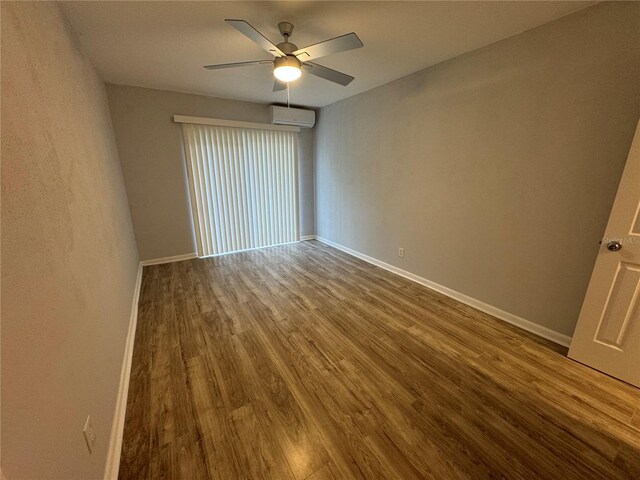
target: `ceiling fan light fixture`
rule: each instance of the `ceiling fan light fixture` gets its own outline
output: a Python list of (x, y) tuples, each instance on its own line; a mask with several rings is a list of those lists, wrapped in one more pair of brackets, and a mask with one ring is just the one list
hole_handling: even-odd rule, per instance
[(281, 67), (276, 67), (274, 70), (274, 76), (279, 80), (287, 83), (293, 81), (297, 79), (301, 76), (301, 71), (299, 68), (292, 66), (285, 66)]
[(274, 70), (273, 72), (275, 77), (279, 80), (286, 83), (297, 80), (301, 75), (301, 63), (295, 56), (287, 55), (288, 56), (280, 57), (275, 59)]

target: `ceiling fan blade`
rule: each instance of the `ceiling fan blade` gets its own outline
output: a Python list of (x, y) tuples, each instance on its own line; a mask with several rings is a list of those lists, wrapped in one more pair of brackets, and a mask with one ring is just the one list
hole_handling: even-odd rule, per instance
[(262, 60), (258, 61), (252, 61), (221, 64), (207, 65), (202, 68), (210, 70), (220, 69), (249, 66), (265, 64), (273, 64), (273, 60)]
[(298, 50), (293, 53), (300, 61), (306, 61), (349, 50), (363, 47), (363, 43), (354, 32), (347, 34), (324, 41)]
[(276, 92), (281, 91), (286, 89), (286, 83), (284, 82), (282, 82), (276, 79), (274, 82), (273, 91), (274, 92)]
[(309, 62), (304, 62), (301, 67), (303, 71), (338, 84), (345, 86), (355, 79), (354, 77), (315, 63)]
[(265, 50), (277, 57), (286, 56), (278, 47), (271, 42), (263, 35), (247, 22), (243, 20), (227, 19), (225, 21), (242, 33)]

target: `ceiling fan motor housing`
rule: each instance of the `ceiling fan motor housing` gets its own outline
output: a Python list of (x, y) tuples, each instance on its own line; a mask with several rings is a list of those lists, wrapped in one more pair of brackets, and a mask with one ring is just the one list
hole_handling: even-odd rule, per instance
[(295, 44), (288, 42), (282, 42), (277, 45), (277, 48), (281, 51), (287, 55), (292, 55), (293, 53), (294, 52), (298, 50), (298, 48)]
[[(294, 67), (300, 69), (302, 63), (293, 55), (288, 54), (283, 57), (278, 57), (274, 59), (274, 68), (285, 67), (285, 66)], [(277, 47), (280, 48), (280, 46)]]

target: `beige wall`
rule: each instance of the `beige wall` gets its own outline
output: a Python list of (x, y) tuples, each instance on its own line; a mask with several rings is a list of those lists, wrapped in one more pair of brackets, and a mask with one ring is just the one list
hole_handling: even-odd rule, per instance
[[(2, 472), (10, 479), (102, 479), (117, 394), (138, 263), (135, 242), (103, 84), (80, 51), (55, 3), (2, 3), (2, 95), (2, 220)], [(94, 453), (89, 456), (82, 433), (86, 415), (91, 414), (97, 439)]]
[[(316, 234), (564, 334), (572, 334), (640, 111), (640, 3), (606, 3), (588, 9), (321, 109), (316, 132)], [(398, 246), (407, 249), (404, 260), (397, 256)]]
[[(108, 85), (107, 89), (111, 113), (139, 251), (142, 260), (192, 253), (196, 251), (191, 214), (182, 138), (180, 125), (172, 122), (173, 115), (177, 114), (265, 123), (269, 123), (268, 105), (196, 95), (126, 86)], [(300, 223), (301, 235), (314, 234), (313, 151), (313, 135), (309, 129), (302, 129), (299, 144)]]

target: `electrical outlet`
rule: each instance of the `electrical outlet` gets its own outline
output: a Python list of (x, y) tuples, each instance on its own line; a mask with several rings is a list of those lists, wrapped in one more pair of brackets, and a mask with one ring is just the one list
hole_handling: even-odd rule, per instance
[(399, 248), (398, 251), (398, 256), (402, 258), (404, 258), (405, 249), (403, 248)]
[(90, 415), (87, 416), (83, 430), (85, 441), (90, 454), (92, 453), (96, 439), (92, 424)]

